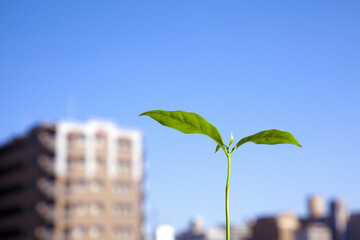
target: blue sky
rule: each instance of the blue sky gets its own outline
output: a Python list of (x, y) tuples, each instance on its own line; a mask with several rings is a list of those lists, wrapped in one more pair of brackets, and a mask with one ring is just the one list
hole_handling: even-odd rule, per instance
[(226, 177), (226, 160), (222, 153), (213, 154), (216, 143), (202, 135), (186, 135), (164, 127), (145, 117), (137, 118), (140, 113), (152, 109), (197, 111), (217, 127), (227, 142), (232, 131), (236, 140), (265, 129), (277, 128), (292, 132), (302, 145), (301, 149), (290, 145), (266, 146), (247, 144), (233, 156), (230, 196), (230, 219), (234, 222), (242, 222), (264, 214), (275, 214), (284, 210), (291, 210), (301, 215), (306, 213), (305, 198), (314, 193), (322, 195), (327, 201), (334, 197), (343, 198), (352, 211), (360, 211), (360, 192), (358, 188), (360, 163), (358, 150), (360, 130), (360, 82), (360, 3), (356, 1), (157, 1), (0, 1), (0, 81), (1, 95), (0, 142), (4, 142), (16, 135), (24, 132), (37, 122), (70, 119), (84, 121), (96, 117), (115, 121), (118, 125), (142, 130), (146, 136), (147, 186), (148, 226), (164, 223), (173, 224), (178, 231), (186, 227), (190, 218), (195, 215), (202, 215), (208, 227), (224, 223), (224, 189)]

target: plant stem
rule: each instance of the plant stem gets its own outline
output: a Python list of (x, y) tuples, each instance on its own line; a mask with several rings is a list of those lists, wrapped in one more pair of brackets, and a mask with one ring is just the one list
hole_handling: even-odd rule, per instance
[(226, 240), (230, 240), (230, 230), (229, 213), (229, 183), (230, 179), (231, 165), (231, 154), (225, 154), (227, 155), (228, 165), (228, 170), (226, 186), (226, 204)]

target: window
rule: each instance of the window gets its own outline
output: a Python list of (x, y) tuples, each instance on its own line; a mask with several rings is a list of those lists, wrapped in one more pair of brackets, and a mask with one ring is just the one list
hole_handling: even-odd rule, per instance
[(79, 148), (83, 148), (85, 145), (85, 138), (84, 134), (78, 133), (70, 133), (68, 136), (68, 147), (71, 149)]
[(71, 232), (69, 228), (67, 226), (64, 231), (64, 240), (71, 240)]
[(118, 160), (118, 168), (119, 172), (124, 173), (129, 173), (131, 169), (131, 165), (130, 162), (122, 160)]
[(84, 157), (79, 157), (75, 159), (74, 158), (74, 162), (78, 165), (82, 167), (84, 166), (85, 162), (85, 161)]
[(119, 204), (115, 204), (113, 210), (114, 215), (122, 217), (127, 217), (131, 215), (131, 206), (129, 204), (117, 203)]
[(90, 204), (90, 208), (89, 210), (92, 215), (97, 216), (101, 214), (104, 208), (102, 204), (98, 202), (97, 202)]
[(97, 157), (96, 160), (95, 165), (96, 163), (96, 167), (97, 169), (102, 168), (105, 166), (105, 162), (103, 158), (99, 157)]
[(82, 202), (78, 202), (75, 206), (76, 212), (77, 214), (82, 216), (86, 214), (87, 210), (87, 206), (86, 203)]
[(71, 212), (70, 205), (67, 203), (64, 208), (64, 215), (65, 219), (69, 219), (71, 216)]
[(131, 186), (131, 184), (126, 182), (116, 182), (113, 187), (113, 192), (117, 194), (125, 195), (130, 193), (132, 189)]
[(85, 168), (85, 161), (84, 157), (76, 157), (78, 158), (73, 158), (69, 159), (69, 170), (72, 171), (83, 171)]
[(96, 140), (96, 146), (99, 148), (104, 148), (106, 144), (106, 136), (105, 132), (101, 131), (99, 131), (96, 135), (95, 142)]
[(131, 148), (131, 141), (128, 139), (124, 138), (120, 138), (118, 141), (118, 150), (124, 152), (129, 152)]
[(90, 238), (95, 239), (99, 239), (102, 234), (103, 230), (101, 226), (96, 225), (91, 227), (90, 226), (89, 233)]
[(116, 227), (114, 230), (114, 238), (116, 239), (123, 240), (127, 240), (132, 238), (132, 232), (130, 228), (126, 227)]
[(84, 192), (86, 189), (86, 184), (85, 180), (81, 179), (76, 181), (73, 183), (73, 185), (76, 191)]
[(71, 194), (71, 185), (70, 181), (66, 180), (68, 181), (65, 181), (64, 186), (65, 190), (64, 188), (65, 191), (66, 196), (67, 195)]
[(86, 182), (82, 179), (78, 179), (80, 180), (71, 181), (67, 180), (65, 183), (65, 194), (69, 195), (73, 192), (79, 193), (81, 192), (85, 192), (86, 188)]
[(99, 193), (103, 187), (103, 183), (99, 180), (93, 180), (90, 184), (90, 190), (95, 193)]
[(80, 239), (84, 237), (85, 233), (85, 227), (80, 225), (76, 226), (72, 229), (72, 230), (71, 234), (74, 239)]

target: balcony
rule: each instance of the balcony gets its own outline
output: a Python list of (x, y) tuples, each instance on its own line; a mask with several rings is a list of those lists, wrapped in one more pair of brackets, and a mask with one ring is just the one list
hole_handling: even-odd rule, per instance
[(75, 150), (83, 150), (85, 146), (85, 135), (84, 135), (80, 133), (70, 133), (68, 136), (67, 140), (68, 142), (68, 147), (70, 151)]
[(55, 135), (47, 132), (40, 132), (38, 135), (39, 142), (46, 148), (51, 151), (53, 152), (55, 148)]
[(43, 202), (38, 202), (36, 205), (36, 210), (37, 212), (43, 219), (48, 221), (49, 222), (53, 222), (55, 214), (54, 207), (52, 204), (50, 204)]
[(48, 227), (42, 226), (35, 228), (35, 236), (40, 240), (53, 240), (54, 238), (54, 233), (53, 229)]
[(51, 175), (54, 175), (55, 171), (54, 159), (50, 157), (45, 155), (42, 155), (38, 157), (37, 161), (40, 167), (47, 173)]
[(44, 178), (41, 178), (37, 180), (37, 186), (40, 191), (41, 192), (46, 196), (49, 198), (54, 198), (55, 193), (55, 189), (54, 182), (48, 179)]

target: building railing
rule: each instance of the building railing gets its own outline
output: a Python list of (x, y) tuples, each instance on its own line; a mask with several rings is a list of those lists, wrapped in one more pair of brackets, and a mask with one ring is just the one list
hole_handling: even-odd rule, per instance
[(37, 180), (37, 186), (40, 191), (45, 195), (50, 198), (54, 198), (55, 194), (55, 189), (54, 182), (44, 177)]
[(54, 238), (54, 233), (53, 228), (51, 228), (43, 226), (40, 226), (35, 229), (35, 236), (40, 240), (53, 240)]
[(36, 204), (36, 210), (39, 215), (44, 219), (50, 222), (53, 222), (54, 220), (55, 213), (54, 206), (51, 204), (49, 204), (44, 202), (40, 202)]
[(45, 155), (41, 155), (40, 157), (39, 155), (38, 162), (39, 166), (46, 172), (49, 174), (53, 175), (55, 172), (55, 168), (54, 159), (53, 159), (50, 157)]
[(41, 144), (49, 150), (54, 151), (55, 147), (55, 135), (45, 132), (41, 132), (38, 134), (38, 138)]

